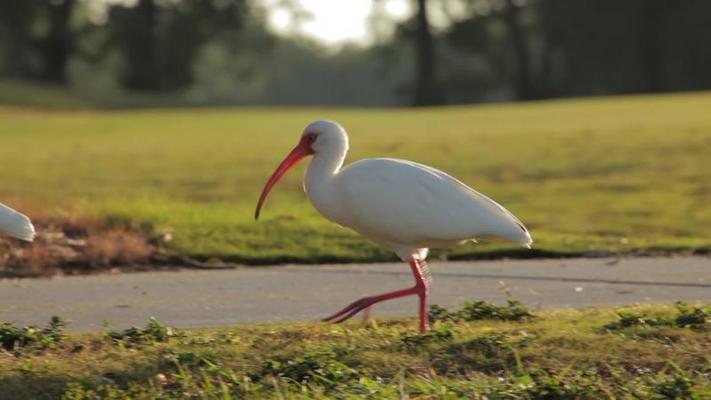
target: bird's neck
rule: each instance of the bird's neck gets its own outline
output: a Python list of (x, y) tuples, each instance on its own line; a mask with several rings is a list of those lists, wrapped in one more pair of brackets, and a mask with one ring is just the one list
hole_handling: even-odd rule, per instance
[(343, 165), (347, 152), (347, 148), (333, 150), (336, 150), (331, 152), (316, 153), (314, 156), (307, 169), (305, 180), (305, 184), (306, 188), (317, 188), (324, 185), (327, 185), (338, 172)]
[(346, 157), (347, 147), (338, 152), (328, 153), (317, 153), (309, 165), (306, 174), (304, 182), (304, 189), (311, 202), (318, 211), (327, 218), (337, 223), (343, 223), (338, 219), (340, 204), (338, 198), (338, 194), (334, 183)]

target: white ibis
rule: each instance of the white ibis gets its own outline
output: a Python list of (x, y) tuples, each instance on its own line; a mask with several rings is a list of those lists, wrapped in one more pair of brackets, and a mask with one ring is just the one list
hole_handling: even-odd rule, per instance
[(0, 203), (0, 234), (3, 234), (27, 241), (33, 241), (35, 234), (35, 230), (31, 222), (28, 217)]
[(348, 137), (344, 128), (334, 121), (321, 120), (312, 123), (305, 128), (298, 144), (281, 163), (266, 183), (257, 204), (255, 215), (257, 220), (264, 201), (271, 189), (286, 172), (305, 156), (314, 155), (305, 175), (304, 188), (313, 205), (327, 219), (353, 230), (371, 240), (391, 249), (404, 261), (409, 263), (415, 279), (413, 287), (359, 299), (323, 321), (343, 322), (362, 310), (367, 314), (371, 305), (382, 301), (412, 295), (419, 296), (420, 332), (427, 332), (427, 304), (431, 278), (425, 259), (430, 248), (449, 248), (466, 241), (484, 237), (500, 237), (530, 248), (532, 241), (530, 234), (521, 221), (499, 204), (442, 171), (410, 161), (387, 158), (364, 159), (342, 167), (348, 148)]

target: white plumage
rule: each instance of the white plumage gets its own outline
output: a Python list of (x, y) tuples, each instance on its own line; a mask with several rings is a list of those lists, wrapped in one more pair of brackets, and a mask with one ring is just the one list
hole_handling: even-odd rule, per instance
[(28, 217), (0, 203), (0, 234), (3, 234), (27, 241), (33, 241), (35, 234), (35, 229)]
[(307, 170), (304, 185), (308, 197), (319, 212), (331, 221), (352, 229), (365, 237), (390, 248), (411, 266), (416, 282), (415, 287), (360, 299), (327, 319), (340, 322), (380, 301), (415, 294), (420, 297), (420, 330), (427, 330), (427, 312), (426, 307), (430, 284), (429, 271), (425, 262), (429, 248), (448, 248), (467, 240), (489, 237), (497, 237), (509, 240), (530, 248), (532, 238), (522, 222), (498, 203), (442, 171), (415, 162), (387, 158), (365, 159), (342, 167), (348, 148), (348, 137), (344, 129), (334, 121), (315, 121), (306, 127), (299, 143), (279, 166), (264, 187), (257, 206), (256, 219), (267, 195), (279, 178), (302, 158), (308, 155), (314, 156)]
[(499, 204), (445, 173), (424, 165), (404, 160), (381, 158), (362, 160), (346, 166), (336, 176), (334, 183), (337, 188), (334, 193), (339, 194), (337, 201), (343, 205), (341, 223), (374, 241), (392, 248), (406, 261), (413, 254), (427, 248), (446, 248), (454, 246), (465, 240), (487, 237), (503, 237), (527, 246), (532, 242), (530, 235), (519, 220)]

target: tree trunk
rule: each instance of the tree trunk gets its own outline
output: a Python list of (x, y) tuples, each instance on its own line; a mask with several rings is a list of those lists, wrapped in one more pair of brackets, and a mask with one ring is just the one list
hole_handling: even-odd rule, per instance
[(665, 58), (664, 53), (663, 34), (665, 15), (669, 10), (671, 1), (663, 0), (645, 0), (643, 3), (640, 38), (642, 72), (644, 79), (644, 92), (661, 92), (664, 88), (662, 73), (662, 68)]
[(127, 69), (124, 80), (124, 86), (129, 89), (151, 91), (156, 91), (160, 89), (161, 83), (158, 75), (159, 71), (156, 44), (156, 27), (157, 21), (156, 17), (157, 11), (154, 0), (140, 0), (135, 8), (128, 11), (133, 15), (127, 20), (128, 24), (121, 28), (125, 30), (122, 38), (124, 49), (124, 60)]
[(528, 100), (536, 98), (531, 71), (531, 64), (525, 38), (525, 33), (519, 19), (520, 9), (515, 5), (513, 0), (506, 0), (506, 5), (505, 20), (508, 25), (514, 57), (514, 65), (515, 73), (514, 82), (516, 97), (520, 100)]
[(49, 30), (46, 37), (41, 41), (41, 49), (43, 60), (41, 78), (46, 81), (59, 84), (64, 84), (68, 81), (66, 75), (69, 58), (74, 49), (74, 37), (69, 25), (73, 9), (75, 5), (75, 0), (62, 0), (61, 2), (51, 1), (47, 1), (46, 5), (48, 12), (49, 26)]
[(417, 0), (416, 29), (416, 76), (414, 100), (413, 104), (417, 106), (438, 105), (444, 102), (443, 96), (436, 82), (436, 60), (432, 35), (428, 21), (426, 0)]

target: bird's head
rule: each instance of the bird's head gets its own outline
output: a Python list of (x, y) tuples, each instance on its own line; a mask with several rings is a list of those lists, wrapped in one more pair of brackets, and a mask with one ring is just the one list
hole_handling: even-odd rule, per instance
[(286, 157), (280, 164), (266, 183), (260, 196), (255, 213), (255, 219), (258, 219), (262, 205), (268, 194), (279, 179), (302, 159), (307, 156), (332, 151), (338, 151), (344, 154), (348, 148), (348, 139), (344, 128), (334, 121), (326, 120), (319, 120), (310, 124), (305, 128), (297, 145)]
[(348, 147), (348, 138), (345, 130), (341, 125), (334, 121), (326, 120), (318, 120), (305, 127), (301, 137), (301, 141), (308, 141), (312, 150), (311, 154), (316, 154), (327, 151), (347, 151)]

